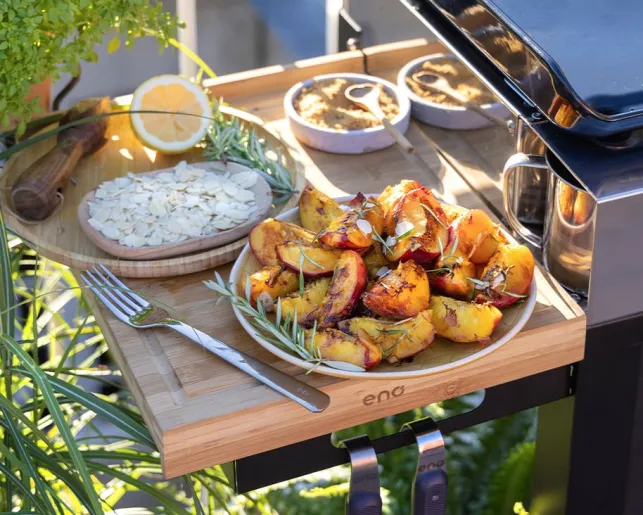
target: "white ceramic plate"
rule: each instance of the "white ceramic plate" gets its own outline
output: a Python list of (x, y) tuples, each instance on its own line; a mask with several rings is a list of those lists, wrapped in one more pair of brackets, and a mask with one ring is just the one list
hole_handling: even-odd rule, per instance
[[(228, 230), (222, 231), (211, 235), (192, 238), (176, 243), (169, 243), (155, 246), (129, 247), (121, 245), (116, 241), (107, 238), (89, 224), (89, 204), (94, 198), (96, 190), (89, 191), (82, 199), (78, 207), (78, 217), (80, 226), (87, 236), (95, 245), (111, 255), (128, 260), (140, 260), (161, 259), (188, 254), (194, 252), (220, 247), (245, 237), (256, 223), (265, 217), (272, 203), (272, 194), (270, 186), (264, 178), (257, 174), (257, 182), (249, 189), (255, 194), (256, 210), (250, 219)], [(191, 167), (201, 168), (222, 174), (226, 172), (235, 173), (252, 170), (248, 167), (235, 163), (212, 162), (190, 163)], [(167, 168), (138, 174), (142, 176), (147, 176), (170, 171), (172, 168)]]
[(390, 122), (404, 134), (407, 130), (409, 125), (411, 110), (411, 105), (408, 97), (404, 94), (391, 82), (369, 75), (349, 73), (335, 73), (333, 74), (320, 75), (296, 84), (289, 89), (284, 98), (284, 109), (289, 122), (290, 129), (298, 140), (310, 147), (327, 152), (345, 154), (360, 154), (382, 149), (393, 145), (396, 140), (381, 126), (358, 130), (341, 130), (325, 128), (312, 124), (299, 115), (294, 107), (294, 101), (304, 87), (309, 87), (313, 82), (327, 79), (342, 78), (353, 83), (377, 83), (382, 85), (385, 91), (395, 99), (399, 105), (400, 113)]
[[(408, 86), (405, 79), (417, 71), (425, 61), (446, 58), (458, 59), (452, 54), (439, 53), (429, 55), (412, 60), (399, 71), (397, 79), (398, 88), (410, 98), (413, 117), (417, 120), (430, 125), (447, 129), (460, 130), (478, 129), (491, 126), (493, 123), (479, 114), (461, 106), (453, 106), (431, 102), (414, 93)], [(510, 114), (507, 108), (500, 102), (481, 105), (485, 111), (499, 119), (506, 119)]]
[[(454, 343), (436, 336), (434, 342), (425, 350), (413, 357), (412, 361), (399, 364), (390, 364), (384, 361), (371, 371), (355, 372), (344, 371), (322, 365), (315, 368), (316, 373), (345, 378), (391, 379), (401, 379), (434, 374), (459, 367), (489, 354), (504, 345), (520, 331), (529, 319), (535, 307), (537, 294), (535, 276), (528, 295), (525, 300), (503, 310), (503, 318), (491, 337), (490, 342), (484, 346), (478, 343)], [(280, 358), (304, 369), (310, 369), (314, 366), (292, 355), (267, 341), (255, 330), (246, 317), (238, 308), (233, 307), (236, 316), (241, 325), (252, 338), (269, 351)], [(237, 293), (243, 295), (243, 286), (246, 276), (262, 268), (251, 252), (249, 245), (246, 245), (237, 259), (231, 272), (230, 279)], [(299, 208), (294, 208), (275, 218), (299, 224)], [(353, 195), (337, 198), (338, 202), (344, 203), (353, 198)]]

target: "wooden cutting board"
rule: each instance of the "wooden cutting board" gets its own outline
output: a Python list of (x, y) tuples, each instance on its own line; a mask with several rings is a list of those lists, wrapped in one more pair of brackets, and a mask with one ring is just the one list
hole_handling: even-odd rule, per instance
[[(177, 276), (201, 271), (233, 261), (246, 243), (245, 237), (216, 248), (198, 251), (168, 259), (131, 260), (114, 257), (97, 247), (81, 228), (78, 216), (78, 207), (84, 196), (104, 181), (123, 176), (129, 172), (140, 173), (174, 166), (180, 161), (196, 162), (203, 161), (202, 149), (196, 148), (183, 154), (167, 156), (141, 145), (130, 127), (129, 114), (109, 117), (105, 145), (95, 153), (81, 160), (77, 166), (61, 207), (52, 217), (42, 223), (25, 223), (12, 211), (10, 194), (12, 185), (18, 176), (29, 166), (52, 148), (56, 138), (49, 138), (33, 145), (11, 157), (0, 176), (1, 205), (4, 218), (8, 228), (20, 236), (43, 256), (82, 271), (101, 262), (121, 277), (140, 278)], [(231, 108), (221, 108), (226, 114), (243, 119), (247, 125), (252, 126), (257, 134), (265, 139), (270, 149), (283, 154), (295, 188), (301, 192), (305, 184), (303, 168), (291, 149), (280, 141), (257, 117)], [(268, 216), (273, 216), (296, 205), (299, 195), (294, 195), (288, 202), (269, 209)]]

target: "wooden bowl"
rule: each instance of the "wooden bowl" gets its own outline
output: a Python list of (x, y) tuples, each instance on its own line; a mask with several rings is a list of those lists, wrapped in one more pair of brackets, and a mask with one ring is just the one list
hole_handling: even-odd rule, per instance
[[(529, 296), (523, 301), (502, 310), (503, 317), (499, 325), (491, 336), (490, 342), (485, 345), (478, 343), (455, 343), (437, 336), (430, 346), (407, 362), (400, 364), (390, 364), (384, 361), (371, 371), (355, 372), (340, 370), (322, 365), (314, 368), (316, 373), (345, 378), (378, 379), (396, 380), (434, 374), (462, 366), (489, 354), (507, 343), (522, 329), (529, 319), (535, 307), (537, 294), (535, 276), (530, 287)], [(270, 352), (288, 362), (308, 370), (312, 369), (313, 365), (285, 351), (264, 339), (251, 324), (247, 317), (237, 308), (233, 306), (234, 313), (242, 326), (251, 337)], [(261, 268), (247, 244), (237, 259), (231, 272), (230, 280), (239, 295), (243, 295), (245, 278)], [(294, 208), (275, 218), (299, 224), (299, 208)], [(352, 195), (334, 199), (341, 203), (345, 203), (354, 197)]]
[[(273, 198), (270, 185), (257, 173), (257, 182), (250, 190), (255, 194), (257, 209), (251, 219), (231, 229), (206, 236), (188, 239), (180, 242), (154, 246), (147, 246), (135, 248), (121, 245), (116, 241), (108, 238), (89, 224), (89, 203), (93, 201), (95, 197), (96, 189), (89, 192), (82, 198), (78, 208), (78, 214), (80, 226), (90, 240), (100, 248), (109, 254), (120, 258), (134, 260), (161, 259), (178, 256), (219, 247), (247, 236), (254, 225), (259, 221), (264, 218), (271, 206)], [(234, 173), (252, 169), (235, 163), (206, 162), (191, 164), (192, 167), (205, 169), (209, 171), (229, 172)], [(145, 173), (139, 175), (148, 176), (170, 171), (171, 167)]]

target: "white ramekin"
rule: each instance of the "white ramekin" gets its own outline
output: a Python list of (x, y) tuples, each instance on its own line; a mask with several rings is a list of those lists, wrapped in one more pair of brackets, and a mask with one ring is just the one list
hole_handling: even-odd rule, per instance
[(399, 106), (400, 113), (390, 122), (403, 133), (407, 131), (410, 119), (411, 105), (408, 97), (399, 90), (393, 83), (370, 75), (350, 73), (335, 73), (316, 76), (310, 79), (296, 84), (289, 89), (284, 98), (284, 109), (291, 130), (297, 139), (309, 147), (328, 152), (343, 154), (360, 154), (385, 148), (395, 143), (393, 137), (381, 126), (357, 130), (342, 130), (323, 128), (307, 121), (297, 113), (294, 107), (294, 101), (302, 89), (311, 85), (316, 81), (337, 78), (342, 78), (353, 83), (378, 83), (382, 85), (385, 91), (395, 99)]
[[(464, 130), (486, 128), (493, 123), (479, 114), (460, 106), (453, 106), (430, 102), (416, 94), (408, 86), (405, 79), (417, 71), (425, 61), (446, 58), (458, 59), (452, 54), (441, 53), (429, 55), (412, 60), (403, 67), (398, 74), (397, 81), (398, 87), (411, 101), (413, 117), (419, 121), (434, 126), (447, 129)], [(480, 106), (490, 114), (500, 119), (506, 119), (510, 114), (507, 108), (500, 101)]]

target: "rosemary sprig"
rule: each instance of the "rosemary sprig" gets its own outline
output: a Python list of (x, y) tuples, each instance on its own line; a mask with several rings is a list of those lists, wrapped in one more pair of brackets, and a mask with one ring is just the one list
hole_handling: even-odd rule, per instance
[(431, 214), (434, 219), (445, 229), (447, 229), (447, 227), (439, 218), (434, 211), (430, 207), (423, 203), (421, 203), (421, 206), (430, 214)]
[(400, 335), (392, 346), (385, 350), (388, 352), (383, 356), (383, 360), (391, 356), (399, 344), (406, 338), (411, 342), (413, 341), (409, 338), (409, 333), (415, 329), (419, 325), (419, 321), (410, 328), (406, 330), (400, 329), (396, 329), (380, 330), (381, 333), (390, 334), (400, 334)]
[(304, 262), (306, 261), (310, 262), (314, 266), (323, 269), (324, 267), (318, 263), (308, 256), (300, 246), (297, 246), (300, 252), (299, 263), (299, 290), (300, 296), (304, 296), (304, 292), (305, 280), (303, 270)]
[(275, 156), (268, 156), (269, 151), (264, 140), (256, 135), (253, 129), (248, 129), (237, 117), (226, 117), (219, 109), (219, 102), (215, 102), (213, 109), (213, 120), (207, 133), (203, 152), (207, 159), (233, 162), (247, 166), (259, 172), (270, 185), (275, 195), (275, 203), (284, 202), (293, 195), (296, 191), (289, 174), (283, 166), (283, 156), (279, 154)]
[(373, 230), (373, 239), (381, 244), (385, 252), (386, 252), (392, 255), (393, 253), (392, 249), (389, 247), (385, 241), (377, 231)]
[[(306, 339), (305, 330), (298, 324), (296, 310), (293, 317), (288, 316), (282, 320), (281, 298), (277, 299), (275, 321), (270, 320), (261, 302), (257, 302), (257, 309), (252, 306), (248, 290), (246, 286), (246, 297), (241, 297), (235, 293), (231, 284), (226, 284), (218, 272), (215, 272), (215, 281), (204, 281), (205, 286), (220, 294), (220, 299), (225, 299), (240, 310), (251, 324), (265, 340), (313, 365), (307, 373), (311, 372), (321, 364), (346, 371), (364, 371), (364, 369), (353, 364), (331, 360), (325, 360), (321, 355), (320, 348), (312, 346), (308, 348), (305, 343)], [(314, 339), (317, 330), (316, 322), (311, 331), (311, 343)]]

